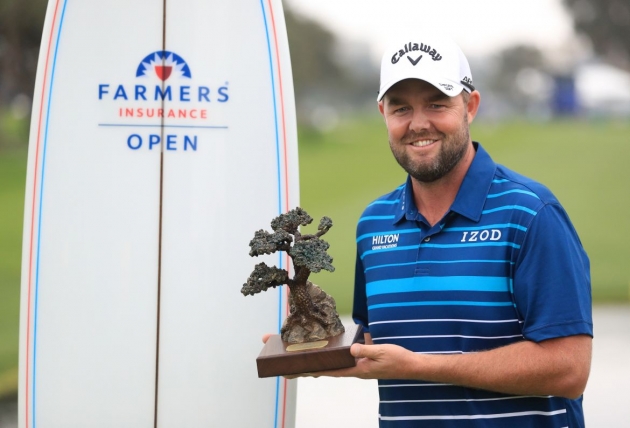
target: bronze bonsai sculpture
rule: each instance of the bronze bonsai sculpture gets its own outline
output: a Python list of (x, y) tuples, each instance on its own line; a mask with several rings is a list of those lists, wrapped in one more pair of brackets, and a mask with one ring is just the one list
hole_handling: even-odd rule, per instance
[(309, 225), (313, 220), (306, 211), (298, 207), (273, 219), (271, 223), (273, 234), (259, 229), (249, 244), (251, 249), (249, 253), (252, 257), (284, 250), (292, 259), (295, 275), (291, 279), (287, 270), (268, 265), (263, 262), (256, 265), (241, 291), (245, 296), (256, 294), (269, 288), (285, 284), (290, 287), (290, 314), (286, 319), (281, 329), (282, 340), (291, 343), (300, 343), (320, 340), (343, 333), (344, 329), (337, 312), (334, 299), (308, 280), (310, 274), (324, 269), (333, 272), (332, 258), (326, 253), (330, 245), (320, 238), (332, 227), (332, 220), (324, 216), (320, 221), (317, 234), (301, 234), (297, 228)]

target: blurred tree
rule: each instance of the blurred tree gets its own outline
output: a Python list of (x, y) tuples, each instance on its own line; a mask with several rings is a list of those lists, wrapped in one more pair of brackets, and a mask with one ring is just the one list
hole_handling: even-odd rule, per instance
[(545, 59), (541, 51), (536, 47), (524, 45), (516, 45), (505, 49), (496, 55), (494, 69), (491, 73), (491, 78), (486, 83), (489, 89), (503, 100), (510, 111), (504, 111), (503, 114), (523, 114), (529, 110), (541, 90), (541, 84), (535, 76), (543, 75), (547, 68)]
[(335, 62), (333, 53), (336, 45), (336, 40), (334, 35), (316, 22), (295, 14), (289, 7), (285, 6), (285, 17), (292, 61), (292, 68), (296, 97), (299, 97), (314, 87), (320, 85), (327, 80), (331, 82), (339, 81), (343, 73), (339, 65)]
[(297, 109), (299, 122), (304, 123), (310, 113), (322, 106), (351, 107), (362, 106), (367, 100), (372, 104), (378, 88), (378, 68), (371, 69), (372, 64), (366, 59), (367, 50), (363, 46), (342, 44), (333, 33), (312, 19), (295, 13), (285, 2), (284, 10), (290, 50)]
[(33, 92), (36, 69), (47, 0), (0, 0), (0, 106), (5, 106), (11, 103), (17, 95), (22, 94), (32, 96)]
[(579, 32), (586, 35), (591, 41), (595, 52), (603, 57), (612, 64), (630, 71), (630, 1), (626, 0), (563, 0), (574, 20), (575, 29)]

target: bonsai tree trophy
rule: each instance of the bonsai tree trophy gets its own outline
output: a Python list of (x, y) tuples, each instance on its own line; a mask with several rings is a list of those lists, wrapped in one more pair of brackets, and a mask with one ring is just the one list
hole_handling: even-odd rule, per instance
[(339, 318), (334, 299), (309, 280), (309, 274), (323, 270), (334, 271), (332, 259), (327, 252), (329, 244), (321, 238), (332, 226), (332, 220), (327, 217), (321, 218), (316, 234), (301, 234), (298, 227), (309, 225), (313, 220), (306, 211), (298, 207), (273, 219), (271, 223), (272, 233), (258, 229), (249, 245), (252, 250), (248, 253), (252, 257), (284, 251), (291, 257), (295, 275), (291, 279), (288, 271), (262, 263), (257, 264), (241, 290), (244, 295), (253, 295), (271, 288), (286, 284), (290, 290), (289, 296), (290, 314), (285, 320), (279, 335), (271, 336), (257, 359), (259, 377), (277, 376), (333, 369), (353, 366), (355, 362), (349, 351), (350, 346), (359, 339), (361, 331), (354, 325), (347, 332)]

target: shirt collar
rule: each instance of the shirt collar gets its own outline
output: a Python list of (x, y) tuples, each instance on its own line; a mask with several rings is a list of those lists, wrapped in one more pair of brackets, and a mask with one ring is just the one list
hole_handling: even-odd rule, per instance
[[(472, 142), (477, 152), (466, 174), (450, 210), (468, 218), (476, 222), (480, 220), (482, 212), (496, 169), (496, 165), (489, 155), (478, 142)], [(401, 189), (400, 201), (397, 207), (393, 222), (396, 223), (405, 218), (412, 221), (417, 220), (420, 216), (415, 205), (412, 190), (411, 176), (408, 176), (406, 183)]]
[(451, 211), (455, 212), (476, 222), (480, 221), (485, 202), (496, 171), (496, 165), (489, 155), (478, 142), (472, 142), (476, 150), (476, 154), (468, 170), (457, 194), (456, 198), (451, 207)]

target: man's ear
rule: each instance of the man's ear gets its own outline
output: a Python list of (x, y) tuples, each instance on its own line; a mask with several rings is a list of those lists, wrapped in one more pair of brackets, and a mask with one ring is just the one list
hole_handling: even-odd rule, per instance
[(382, 100), (378, 102), (378, 107), (379, 111), (383, 117), (384, 115), (384, 103), (383, 98)]
[(472, 123), (478, 111), (480, 103), (480, 94), (478, 91), (474, 90), (469, 97), (468, 103), (466, 107), (467, 108), (467, 112), (468, 124)]

